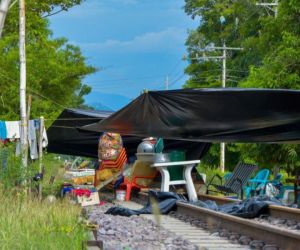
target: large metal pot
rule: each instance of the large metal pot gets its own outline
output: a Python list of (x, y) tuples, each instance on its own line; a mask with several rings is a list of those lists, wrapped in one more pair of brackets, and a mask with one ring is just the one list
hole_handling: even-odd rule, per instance
[(154, 153), (154, 144), (150, 143), (152, 142), (147, 141), (143, 141), (143, 142), (139, 144), (137, 149), (137, 153)]

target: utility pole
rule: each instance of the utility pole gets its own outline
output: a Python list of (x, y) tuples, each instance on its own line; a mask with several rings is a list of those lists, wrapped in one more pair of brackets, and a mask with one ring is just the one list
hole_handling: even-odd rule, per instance
[[(224, 42), (222, 47), (211, 47), (200, 51), (202, 51), (203, 52), (209, 50), (209, 51), (214, 50), (222, 50), (223, 52), (222, 56), (206, 56), (200, 57), (196, 56), (196, 59), (201, 59), (208, 60), (206, 59), (222, 60), (222, 88), (226, 88), (226, 72), (227, 66), (226, 68), (227, 62), (227, 51), (230, 50), (243, 50), (243, 48), (231, 47), (227, 47), (225, 42)], [(220, 169), (223, 173), (225, 170), (225, 150), (226, 146), (224, 142), (223, 141), (220, 145)]]
[(28, 170), (27, 169), (28, 152), (28, 123), (26, 109), (26, 62), (25, 39), (25, 0), (19, 0), (19, 47), (20, 69), (20, 105), (21, 127), (21, 143), (22, 165), (24, 171)]
[[(230, 47), (226, 47), (225, 41), (223, 44), (223, 47), (214, 47), (214, 49), (221, 50), (223, 51), (222, 60), (222, 88), (226, 88), (226, 72), (227, 54), (227, 50), (243, 50), (243, 48)], [(224, 142), (223, 141), (220, 145), (220, 168), (223, 173), (225, 170), (225, 154), (226, 146)]]
[(169, 76), (167, 75), (165, 83), (165, 89), (168, 90), (169, 86)]
[(279, 0), (275, 0), (274, 2), (270, 3), (266, 3), (264, 2), (260, 3), (256, 3), (256, 6), (262, 6), (274, 12), (274, 15), (276, 19), (278, 15), (278, 10)]
[(9, 7), (9, 5), (11, 0), (1, 0), (0, 5), (0, 38), (2, 37), (2, 33), (6, 17)]

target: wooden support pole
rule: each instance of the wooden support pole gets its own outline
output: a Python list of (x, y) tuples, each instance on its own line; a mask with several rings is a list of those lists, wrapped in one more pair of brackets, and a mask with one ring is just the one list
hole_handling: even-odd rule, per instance
[[(40, 117), (40, 123), (39, 140), (39, 174), (43, 174), (43, 140), (44, 122), (44, 117)], [(42, 183), (43, 177), (39, 182), (39, 200), (42, 200)]]

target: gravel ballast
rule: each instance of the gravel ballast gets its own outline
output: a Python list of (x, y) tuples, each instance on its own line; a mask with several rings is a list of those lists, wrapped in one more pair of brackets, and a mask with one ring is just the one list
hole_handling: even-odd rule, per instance
[(105, 250), (117, 250), (121, 249), (144, 250), (163, 249), (170, 250), (172, 249), (195, 250), (199, 248), (186, 239), (158, 226), (154, 221), (146, 219), (141, 216), (130, 216), (132, 217), (116, 216), (110, 215), (105, 213), (113, 204), (104, 204), (106, 205), (90, 207), (85, 211), (90, 222), (98, 225), (97, 234), (97, 240), (103, 241)]

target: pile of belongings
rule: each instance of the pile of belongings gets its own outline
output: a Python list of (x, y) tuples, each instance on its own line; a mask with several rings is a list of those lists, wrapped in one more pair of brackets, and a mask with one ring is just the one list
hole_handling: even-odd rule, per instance
[(74, 201), (82, 206), (87, 206), (92, 205), (99, 204), (99, 195), (97, 191), (94, 187), (95, 168), (90, 168), (91, 164), (93, 165), (91, 161), (85, 160), (81, 158), (77, 158), (72, 164), (71, 168), (67, 170), (64, 175), (66, 181), (62, 187), (61, 194), (63, 196), (68, 196)]
[(95, 170), (93, 169), (77, 169), (79, 170), (74, 170), (66, 171), (64, 176), (66, 180), (70, 180), (73, 184), (80, 185), (89, 184), (93, 184), (94, 182)]
[(62, 188), (62, 194), (63, 196), (67, 195), (71, 197), (72, 200), (84, 207), (87, 206), (92, 205), (96, 205), (100, 203), (98, 191), (92, 186), (84, 185), (73, 185), (66, 183), (65, 183)]
[(77, 158), (73, 163), (70, 169), (66, 170), (64, 177), (67, 181), (75, 185), (86, 185), (84, 184), (92, 185), (94, 184), (95, 170), (95, 169), (90, 167), (90, 166), (92, 162), (88, 160), (85, 160), (81, 158)]
[(115, 133), (105, 133), (100, 137), (98, 149), (98, 154), (100, 165), (99, 163), (99, 168), (96, 172), (95, 181), (95, 187), (101, 182), (105, 182), (111, 179), (112, 180), (119, 175), (122, 171), (127, 162), (127, 158), (125, 148), (124, 150), (122, 139), (120, 135)]

